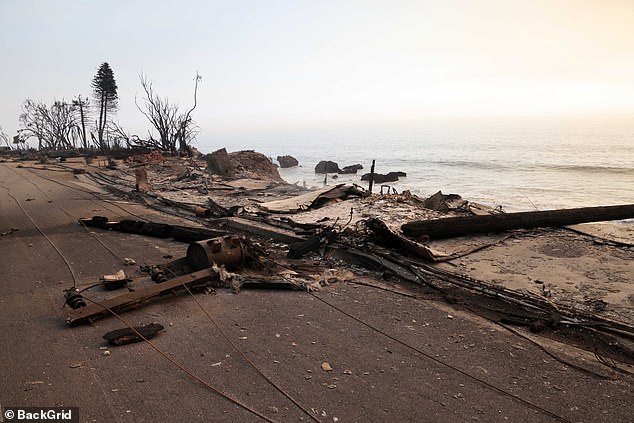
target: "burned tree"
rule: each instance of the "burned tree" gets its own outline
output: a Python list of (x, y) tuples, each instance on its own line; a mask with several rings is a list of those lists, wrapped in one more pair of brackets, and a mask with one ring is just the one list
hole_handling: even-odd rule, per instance
[(191, 114), (197, 105), (197, 87), (202, 78), (197, 72), (195, 79), (193, 106), (186, 113), (181, 113), (177, 104), (171, 102), (166, 98), (162, 98), (154, 92), (152, 84), (145, 75), (141, 74), (140, 79), (145, 96), (141, 105), (134, 98), (138, 109), (149, 121), (159, 134), (159, 141), (154, 140), (150, 136), (150, 143), (155, 144), (151, 146), (174, 152), (179, 151), (185, 153), (189, 151), (190, 145), (197, 133), (197, 127), (191, 118)]
[(96, 122), (97, 128), (97, 140), (100, 148), (103, 149), (108, 146), (104, 139), (104, 133), (108, 123), (107, 118), (109, 112), (114, 112), (117, 108), (117, 99), (118, 101), (117, 87), (113, 72), (108, 63), (104, 62), (100, 66), (97, 73), (93, 79), (92, 84), (94, 98), (99, 106), (99, 117)]
[(73, 106), (78, 110), (81, 126), (81, 131), (80, 133), (82, 145), (83, 148), (88, 148), (88, 140), (86, 134), (86, 118), (88, 117), (89, 111), (90, 102), (88, 98), (82, 99), (81, 94), (77, 98), (72, 101)]
[(9, 142), (7, 134), (4, 131), (0, 125), (0, 145), (3, 143), (5, 143), (7, 147), (11, 148)]
[(78, 136), (78, 121), (77, 108), (74, 104), (63, 101), (54, 101), (50, 107), (41, 101), (36, 102), (27, 98), (22, 107), (22, 113), (19, 118), (19, 121), (22, 126), (19, 131), (23, 139), (34, 137), (38, 139), (38, 149), (46, 148), (55, 149), (63, 149), (76, 147), (76, 143)]

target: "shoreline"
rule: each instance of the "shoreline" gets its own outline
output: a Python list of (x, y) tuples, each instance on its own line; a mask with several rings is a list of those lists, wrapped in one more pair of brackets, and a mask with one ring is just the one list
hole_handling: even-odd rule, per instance
[[(122, 327), (122, 322), (112, 317), (72, 328), (64, 325), (65, 310), (58, 311), (65, 291), (72, 284), (69, 267), (81, 288), (120, 269), (133, 278), (134, 293), (160, 286), (143, 273), (141, 264), (161, 264), (184, 256), (188, 246), (172, 239), (79, 226), (76, 218), (107, 214), (110, 220), (145, 219), (159, 223), (228, 231), (248, 238), (265, 266), (231, 268), (231, 274), (252, 280), (295, 281), (311, 289), (295, 290), (232, 288), (220, 284), (209, 294), (171, 295), (124, 312), (124, 320), (135, 324), (157, 322), (166, 329), (151, 342), (186, 368), (275, 421), (297, 421), (308, 413), (344, 421), (363, 419), (381, 421), (394, 416), (408, 421), (456, 419), (462, 421), (507, 417), (510, 422), (557, 416), (566, 421), (599, 420), (622, 421), (632, 415), (631, 387), (634, 382), (634, 365), (627, 338), (601, 331), (608, 325), (620, 325), (621, 330), (634, 330), (634, 249), (558, 228), (454, 238), (423, 244), (437, 254), (451, 254), (447, 261), (429, 262), (370, 236), (362, 221), (378, 217), (393, 229), (410, 220), (447, 216), (421, 207), (420, 200), (402, 195), (339, 198), (320, 206), (283, 214), (267, 212), (259, 205), (293, 198), (307, 191), (271, 180), (204, 178), (203, 163), (169, 157), (145, 165), (150, 192), (135, 190), (137, 163), (120, 162), (110, 168), (73, 159), (49, 165), (0, 163), (0, 211), (14, 231), (1, 227), (0, 247), (5, 255), (5, 294), (0, 316), (6, 321), (7, 353), (16, 359), (0, 362), (6, 403), (37, 406), (43, 401), (81, 407), (82, 419), (104, 421), (127, 419), (173, 420), (175, 415), (192, 420), (242, 421), (251, 415), (209, 391), (144, 344), (110, 347), (101, 336)], [(340, 237), (329, 248), (292, 259), (287, 257), (288, 243), (274, 237), (282, 233), (305, 240), (325, 226), (337, 229)], [(234, 217), (200, 217), (192, 208), (215, 205), (236, 211)], [(97, 287), (83, 293), (94, 301), (116, 298), (122, 293)], [(270, 383), (281, 384), (295, 401), (282, 396)], [(173, 388), (179, 390), (179, 407), (173, 408)], [(258, 235), (242, 231), (257, 223)], [(66, 266), (51, 243), (68, 258)], [(605, 395), (609, 395), (611, 407), (605, 407)], [(352, 208), (354, 220), (346, 224)], [(243, 353), (259, 372), (244, 360)]]

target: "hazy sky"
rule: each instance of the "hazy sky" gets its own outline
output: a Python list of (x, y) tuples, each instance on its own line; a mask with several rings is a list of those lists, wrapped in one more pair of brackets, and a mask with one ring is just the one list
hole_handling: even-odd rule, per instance
[(90, 94), (90, 82), (102, 61), (110, 63), (119, 87), (120, 107), (117, 120), (134, 134), (145, 135), (149, 126), (135, 107), (133, 98), (141, 90), (138, 74), (143, 71), (153, 82), (156, 91), (185, 107), (190, 104), (196, 70), (204, 77), (199, 92), (199, 106), (193, 114), (202, 131), (201, 135), (273, 127), (400, 121), (435, 118), (604, 113), (634, 113), (634, 0), (558, 0), (408, 1), (395, 0), (225, 1), (142, 1), (0, 0), (0, 124), (9, 135), (15, 134), (21, 105), (26, 98), (46, 101)]

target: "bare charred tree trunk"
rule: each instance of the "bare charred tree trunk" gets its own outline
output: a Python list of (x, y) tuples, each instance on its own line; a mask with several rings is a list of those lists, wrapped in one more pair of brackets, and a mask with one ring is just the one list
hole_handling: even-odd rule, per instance
[(195, 84), (193, 97), (194, 99), (194, 103), (191, 109), (186, 113), (185, 117), (181, 120), (180, 124), (179, 133), (179, 149), (181, 152), (189, 154), (189, 140), (192, 134), (193, 133), (190, 132), (194, 130), (191, 118), (191, 114), (197, 105), (197, 91), (198, 83), (202, 80), (202, 76), (200, 76), (197, 71), (195, 79)]
[[(145, 93), (142, 106), (134, 99), (138, 109), (148, 120), (156, 130), (159, 136), (159, 144), (162, 149), (167, 150), (173, 153), (180, 151), (187, 152), (191, 140), (195, 137), (196, 127), (191, 118), (191, 114), (197, 104), (197, 89), (198, 83), (201, 79), (200, 75), (196, 74), (196, 79), (194, 93), (194, 105), (187, 113), (183, 114), (179, 113), (178, 105), (170, 102), (167, 98), (160, 98), (153, 90), (152, 83), (141, 73), (140, 78), (142, 87)], [(150, 143), (153, 139), (150, 134)]]
[(81, 135), (82, 147), (86, 150), (88, 147), (88, 142), (86, 134), (86, 122), (85, 124), (86, 116), (86, 108), (89, 106), (88, 99), (82, 101), (81, 94), (77, 100), (73, 100), (73, 105), (77, 106), (79, 110), (80, 119), (81, 123)]
[(76, 106), (72, 103), (67, 103), (64, 101), (56, 101), (49, 107), (42, 102), (35, 102), (31, 100), (26, 100), (23, 106), (23, 111), (19, 119), (22, 126), (21, 130), (21, 137), (26, 140), (31, 137), (36, 137), (38, 140), (38, 149), (47, 148), (57, 149), (58, 148), (68, 148), (72, 147), (73, 132), (77, 124)]

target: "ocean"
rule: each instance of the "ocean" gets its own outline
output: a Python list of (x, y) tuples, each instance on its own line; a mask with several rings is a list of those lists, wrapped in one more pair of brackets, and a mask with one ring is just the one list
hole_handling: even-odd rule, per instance
[(461, 195), (464, 199), (492, 206), (501, 206), (508, 211), (539, 210), (634, 203), (634, 118), (596, 118), (524, 119), (420, 122), (415, 124), (359, 125), (213, 133), (200, 140), (197, 148), (208, 153), (224, 146), (229, 151), (256, 150), (274, 159), (279, 155), (292, 155), (300, 161), (300, 167), (279, 170), (285, 181), (316, 187), (323, 186), (324, 177), (314, 173), (314, 167), (320, 160), (333, 160), (342, 167), (360, 163), (364, 168), (358, 175), (341, 175), (336, 179), (328, 179), (328, 184), (355, 182), (367, 188), (367, 183), (359, 181), (361, 174), (369, 172), (372, 159), (376, 160), (376, 173), (402, 171), (408, 174), (397, 182), (388, 184), (399, 192), (406, 189), (424, 198), (438, 191)]

